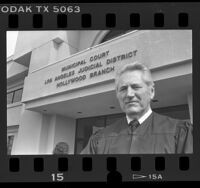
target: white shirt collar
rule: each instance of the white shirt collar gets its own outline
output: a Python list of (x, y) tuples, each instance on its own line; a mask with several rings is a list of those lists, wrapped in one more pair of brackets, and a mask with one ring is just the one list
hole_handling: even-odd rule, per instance
[[(142, 117), (138, 119), (139, 123), (141, 124), (150, 116), (152, 112), (151, 108), (149, 108), (149, 109)], [(128, 124), (133, 120), (126, 115), (127, 120)]]

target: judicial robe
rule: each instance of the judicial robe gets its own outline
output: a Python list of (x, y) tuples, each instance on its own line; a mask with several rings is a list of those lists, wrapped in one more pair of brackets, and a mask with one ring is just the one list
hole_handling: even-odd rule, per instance
[(126, 117), (123, 118), (109, 126), (97, 132), (91, 136), (87, 145), (82, 151), (81, 154), (171, 154), (188, 153), (192, 153), (193, 151), (192, 125), (188, 121), (174, 119), (169, 117), (152, 112), (150, 116), (132, 133), (130, 126), (128, 125)]

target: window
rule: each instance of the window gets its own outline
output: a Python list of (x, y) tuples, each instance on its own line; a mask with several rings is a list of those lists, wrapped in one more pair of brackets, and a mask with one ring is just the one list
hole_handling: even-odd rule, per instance
[(22, 96), (23, 88), (21, 88), (16, 90), (15, 90), (11, 92), (7, 93), (7, 104), (9, 104), (21, 101)]
[(172, 106), (163, 108), (152, 109), (156, 112), (160, 114), (168, 116), (172, 118), (174, 118), (186, 120), (190, 119), (189, 112), (189, 110), (188, 105), (180, 105), (176, 106)]
[(120, 118), (124, 116), (124, 114), (115, 114), (113, 115), (108, 115), (104, 116), (87, 118), (79, 119), (77, 121), (76, 139), (76, 144), (75, 142), (76, 148), (76, 149), (75, 153), (78, 154), (82, 151), (87, 144), (91, 135), (95, 133), (96, 131), (100, 130), (105, 127), (108, 126), (116, 121)]
[(14, 139), (14, 135), (12, 135), (8, 136), (7, 140), (8, 138), (7, 143), (7, 155), (11, 155), (12, 148)]
[(15, 149), (15, 142), (17, 137), (19, 126), (20, 125), (11, 125), (13, 126), (8, 126), (7, 129), (7, 155), (12, 155), (12, 151), (13, 153)]
[(7, 96), (7, 104), (11, 104), (13, 99), (13, 94), (15, 93), (11, 92), (13, 93), (8, 93)]
[(17, 90), (14, 92), (13, 103), (20, 101), (21, 101), (22, 95), (22, 91), (24, 90), (20, 89), (18, 90)]

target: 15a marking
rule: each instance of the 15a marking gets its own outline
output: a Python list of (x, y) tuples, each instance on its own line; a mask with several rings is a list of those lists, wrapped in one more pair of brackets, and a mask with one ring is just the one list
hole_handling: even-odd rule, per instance
[(149, 179), (154, 180), (162, 180), (163, 178), (161, 174), (150, 174), (148, 175)]
[(52, 176), (52, 180), (55, 181), (56, 181), (60, 182), (64, 180), (64, 174), (62, 173), (55, 173), (51, 174)]
[(132, 179), (135, 180), (141, 179), (148, 178), (151, 180), (162, 180), (163, 178), (164, 177), (160, 174), (157, 174), (153, 173), (155, 174), (150, 174), (146, 175), (142, 174), (134, 174), (132, 175)]

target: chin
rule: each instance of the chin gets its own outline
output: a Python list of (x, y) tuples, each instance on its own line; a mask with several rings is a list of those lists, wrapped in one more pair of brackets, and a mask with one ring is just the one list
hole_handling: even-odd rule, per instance
[(141, 110), (133, 108), (129, 109), (126, 109), (126, 113), (129, 114), (138, 114), (142, 111)]

